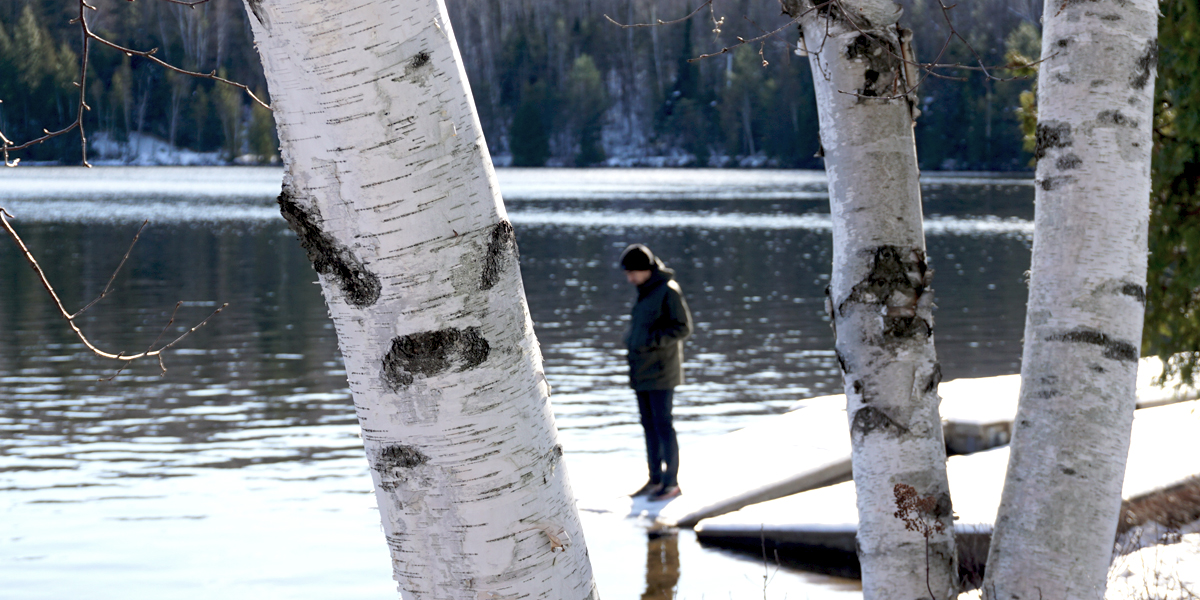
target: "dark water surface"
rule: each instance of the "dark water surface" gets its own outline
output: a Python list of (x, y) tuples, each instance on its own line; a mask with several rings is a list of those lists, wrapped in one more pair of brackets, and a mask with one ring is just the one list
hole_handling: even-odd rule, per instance
[[(0, 172), (0, 198), (71, 311), (100, 294), (143, 217), (153, 219), (113, 286), (113, 294), (81, 317), (82, 329), (104, 349), (141, 351), (162, 332), (177, 301), (185, 301), (166, 335), (176, 335), (227, 302), (230, 307), (165, 358), (165, 376), (153, 361), (139, 362), (114, 379), (115, 365), (92, 356), (72, 335), (9, 240), (0, 241), (0, 598), (395, 598), (394, 585), (334, 333), (307, 258), (272, 205), (281, 173), (270, 169), (20, 169)], [(553, 402), (574, 484), (580, 494), (611, 493), (641, 461), (641, 438), (619, 343), (632, 293), (614, 262), (627, 243), (646, 242), (676, 270), (698, 325), (687, 351), (688, 384), (677, 393), (676, 423), (683, 446), (738, 428), (807, 396), (839, 392), (840, 381), (823, 306), (831, 243), (823, 174), (811, 172), (503, 170), (499, 175), (519, 241), (523, 278), (554, 394)], [(997, 176), (937, 175), (925, 184), (928, 253), (935, 275), (937, 347), (945, 378), (990, 376), (1018, 371), (1034, 195), (1029, 181)], [(584, 513), (585, 530), (603, 596), (610, 599), (763, 597), (762, 561), (700, 547), (690, 533), (650, 540), (643, 529), (619, 516)], [(855, 583), (771, 566), (766, 591), (769, 598), (861, 597)]]

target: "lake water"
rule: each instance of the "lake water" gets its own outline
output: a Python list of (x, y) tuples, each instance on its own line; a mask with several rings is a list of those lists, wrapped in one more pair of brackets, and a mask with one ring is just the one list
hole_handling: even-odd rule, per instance
[[(101, 293), (143, 218), (152, 220), (106, 299), (80, 318), (83, 329), (103, 348), (134, 353), (161, 333), (177, 301), (184, 301), (168, 335), (196, 323), (223, 302), (230, 307), (165, 357), (166, 375), (148, 360), (115, 377), (115, 366), (90, 354), (71, 334), (9, 239), (0, 240), (0, 597), (30, 599), (225, 598), (367, 599), (397, 598), (334, 333), (310, 265), (273, 204), (282, 172), (249, 168), (24, 168), (0, 170), (0, 199), (72, 311)], [(498, 173), (520, 248), (521, 266), (573, 485), (581, 497), (619, 493), (640, 483), (643, 446), (633, 394), (627, 389), (620, 340), (632, 294), (615, 262), (630, 242), (646, 242), (677, 272), (698, 326), (687, 348), (688, 383), (677, 391), (676, 422), (685, 462), (688, 447), (784, 410), (797, 399), (841, 391), (823, 300), (829, 273), (831, 237), (824, 174), (810, 171), (507, 170)], [(936, 343), (945, 378), (991, 376), (1019, 371), (1034, 193), (1029, 179), (995, 175), (935, 174), (924, 177), (928, 255), (936, 274)], [(772, 598), (862, 598), (857, 582), (770, 565), (757, 558), (700, 546), (690, 532), (652, 539), (642, 524), (611, 514), (583, 512), (584, 528), (602, 596), (609, 600), (761, 598)]]

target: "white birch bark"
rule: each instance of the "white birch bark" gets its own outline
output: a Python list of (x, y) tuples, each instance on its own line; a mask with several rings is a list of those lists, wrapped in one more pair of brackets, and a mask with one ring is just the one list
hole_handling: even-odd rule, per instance
[[(901, 9), (890, 0), (844, 0), (839, 4), (790, 0), (784, 4), (792, 16), (801, 16), (802, 35), (812, 67), (820, 121), (820, 136), (828, 175), (833, 227), (833, 267), (827, 301), (843, 375), (852, 440), (852, 458), (859, 513), (858, 553), (862, 568), (864, 597), (869, 600), (890, 598), (910, 600), (932, 595), (939, 600), (957, 593), (957, 562), (937, 389), (941, 376), (934, 349), (932, 272), (926, 262), (919, 181), (910, 102), (900, 95), (905, 91), (902, 34), (897, 25)], [(911, 485), (921, 497), (932, 497), (935, 504), (923, 517), (930, 523), (940, 523), (944, 530), (930, 536), (926, 561), (926, 539), (895, 516), (895, 485)]]
[(1135, 403), (1135, 383), (1144, 312), (1153, 89), (1157, 58), (1157, 3), (1153, 0), (1046, 0), (1041, 66), (1038, 84), (1037, 173), (1035, 229), (1019, 408), (1013, 434), (1007, 479), (989, 553), (984, 592), (990, 598), (1102, 599), (1119, 515), (1124, 470)]
[(559, 447), (538, 348), (524, 297), (513, 230), (508, 223), (443, 0), (361, 0), (350, 2), (313, 2), (305, 0), (245, 0), (273, 102), (286, 169), (280, 207), (312, 259), (335, 324), (373, 478), (384, 531), (402, 598), (467, 600), (525, 598), (585, 600), (598, 597)]

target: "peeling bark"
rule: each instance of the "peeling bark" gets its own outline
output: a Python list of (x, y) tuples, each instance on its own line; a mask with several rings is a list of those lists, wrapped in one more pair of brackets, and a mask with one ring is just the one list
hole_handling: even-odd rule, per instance
[(1039, 127), (1035, 226), (1019, 407), (1013, 433), (1008, 471), (982, 588), (987, 599), (1040, 598), (1068, 600), (1102, 600), (1121, 503), (1121, 491), (1135, 401), (1138, 344), (1141, 339), (1145, 293), (1153, 80), (1157, 56), (1157, 3), (1152, 0), (1050, 0), (1046, 3), (1043, 57), (1038, 87)]

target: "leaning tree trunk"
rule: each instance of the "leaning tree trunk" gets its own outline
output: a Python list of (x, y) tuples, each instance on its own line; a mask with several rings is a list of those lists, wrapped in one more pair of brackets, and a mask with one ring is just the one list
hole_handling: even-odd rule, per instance
[[(844, 382), (852, 441), (852, 459), (859, 514), (858, 553), (862, 567), (864, 596), (869, 599), (948, 598), (957, 590), (957, 561), (937, 389), (940, 379), (933, 338), (931, 271), (927, 266), (911, 104), (904, 94), (908, 80), (904, 60), (909, 32), (898, 29), (899, 7), (889, 0), (844, 0), (839, 4), (790, 0), (784, 4), (791, 15), (801, 18), (802, 33), (812, 67), (820, 121), (820, 136), (828, 175), (833, 225), (833, 271), (827, 301)], [(896, 516), (895, 492), (900, 484), (910, 486), (930, 503), (920, 516), (930, 528), (928, 540)]]
[(1144, 312), (1153, 92), (1157, 58), (1157, 3), (1153, 0), (1095, 0), (1088, 2), (1047, 0), (1038, 90), (1037, 175), (1035, 228), (1019, 408), (1012, 438), (1008, 474), (988, 558), (984, 591), (990, 598), (1102, 599), (1116, 530), (1135, 399), (1135, 383)]
[(597, 595), (548, 400), (549, 393), (522, 288), (513, 230), (506, 217), (443, 0), (380, 0), (349, 3), (300, 0), (245, 0), (273, 100), (286, 169), (279, 206), (317, 269), (344, 358), (394, 571), (403, 598), (461, 600), (527, 598), (584, 600)]

